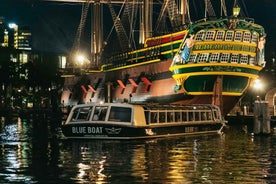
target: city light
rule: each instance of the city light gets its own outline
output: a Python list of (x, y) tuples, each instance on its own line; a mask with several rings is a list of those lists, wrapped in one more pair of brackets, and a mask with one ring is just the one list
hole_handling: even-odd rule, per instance
[(8, 24), (9, 28), (14, 29), (18, 27), (17, 24), (13, 23), (10, 23)]
[(240, 7), (236, 6), (233, 8), (233, 15), (234, 17), (238, 17), (238, 16), (240, 13)]
[(75, 63), (79, 65), (82, 66), (89, 63), (90, 61), (82, 54), (76, 54), (76, 62), (78, 63)]
[(263, 87), (263, 85), (260, 79), (256, 79), (254, 82), (253, 87), (255, 90), (261, 90)]
[(83, 55), (77, 55), (76, 57), (78, 64), (82, 65), (84, 63), (85, 59)]

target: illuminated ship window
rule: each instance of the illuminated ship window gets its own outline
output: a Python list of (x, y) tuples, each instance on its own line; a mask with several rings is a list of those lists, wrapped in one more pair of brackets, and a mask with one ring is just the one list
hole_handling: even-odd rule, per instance
[(235, 35), (234, 41), (241, 41), (242, 39), (242, 32), (241, 31), (237, 31), (236, 30)]
[(225, 31), (218, 31), (216, 35), (216, 36), (215, 40), (220, 41), (222, 41), (224, 37)]
[(220, 54), (218, 53), (212, 53), (210, 56), (210, 57), (209, 61), (212, 62), (218, 62), (219, 60), (219, 58)]
[(252, 43), (257, 43), (258, 39), (258, 35), (255, 31), (252, 36)]
[(215, 31), (208, 31), (206, 34), (205, 40), (208, 41), (212, 41), (214, 37), (215, 33)]
[(225, 41), (232, 41), (233, 40), (233, 36), (234, 32), (232, 31), (227, 31), (226, 34)]
[(230, 54), (226, 53), (222, 54), (221, 55), (220, 62), (225, 63), (227, 63), (229, 60)]
[(231, 61), (229, 62), (234, 63), (238, 63), (239, 59), (239, 55), (237, 54), (232, 54), (231, 59)]
[(199, 54), (198, 60), (199, 64), (201, 62), (207, 62), (208, 60), (208, 58), (209, 54), (207, 53), (201, 53), (203, 54)]
[(245, 64), (249, 63), (248, 62), (248, 56), (246, 55), (242, 55), (240, 58), (240, 63)]
[(189, 58), (189, 62), (195, 62), (196, 60), (196, 56), (198, 55), (194, 54), (191, 54)]
[(201, 31), (197, 33), (196, 36), (195, 40), (198, 41), (202, 41), (204, 36), (205, 31)]
[(256, 61), (256, 58), (254, 57), (250, 57), (249, 60), (250, 65), (255, 65)]
[(250, 42), (251, 34), (250, 32), (246, 32), (244, 33), (243, 42)]

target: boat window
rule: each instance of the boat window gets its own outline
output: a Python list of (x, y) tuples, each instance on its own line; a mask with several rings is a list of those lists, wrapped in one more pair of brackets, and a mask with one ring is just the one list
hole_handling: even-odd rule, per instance
[(239, 59), (239, 55), (237, 54), (232, 54), (231, 59), (231, 63), (238, 63)]
[(250, 42), (251, 34), (250, 32), (245, 32), (243, 38), (243, 42)]
[(216, 36), (215, 40), (218, 41), (222, 41), (224, 37), (225, 31), (218, 31), (216, 35)]
[(207, 41), (212, 41), (214, 39), (215, 31), (207, 31), (205, 39)]
[(174, 122), (174, 112), (167, 112), (167, 122)]
[(104, 121), (106, 116), (107, 108), (109, 107), (105, 106), (96, 106), (94, 112), (92, 120), (95, 121)]
[(182, 121), (188, 121), (187, 116), (187, 112), (182, 112)]
[(243, 64), (247, 64), (248, 62), (248, 56), (246, 55), (242, 55), (240, 58), (240, 62)]
[(240, 31), (236, 31), (235, 34), (234, 41), (241, 41), (242, 39), (242, 32)]
[(225, 41), (232, 41), (233, 40), (233, 36), (234, 32), (232, 31), (227, 31), (226, 34)]
[(150, 115), (150, 122), (153, 123), (157, 123), (157, 114), (159, 113), (155, 112), (151, 112)]
[(203, 121), (207, 120), (207, 117), (206, 112), (201, 112), (201, 120)]
[(201, 53), (203, 54), (199, 54), (198, 60), (199, 64), (201, 62), (207, 62), (208, 60), (209, 53)]
[(258, 35), (255, 31), (252, 36), (252, 43), (257, 43), (258, 41)]
[(219, 116), (217, 110), (215, 110), (213, 111), (214, 115), (214, 120), (218, 120), (219, 118)]
[(212, 116), (211, 112), (207, 112), (206, 114), (207, 120), (212, 120)]
[(194, 119), (195, 121), (199, 121), (200, 120), (199, 117), (199, 112), (194, 112)]
[(255, 65), (256, 61), (256, 57), (251, 57), (249, 58), (249, 62), (251, 65)]
[(109, 119), (109, 121), (122, 122), (131, 122), (131, 108), (125, 107), (118, 107), (112, 106), (110, 112), (108, 121)]
[(196, 56), (198, 55), (194, 54), (191, 54), (189, 58), (189, 62), (195, 62), (196, 60)]
[(194, 121), (195, 120), (194, 113), (195, 112), (188, 112), (188, 121)]
[(220, 54), (218, 53), (212, 53), (210, 56), (210, 57), (209, 61), (212, 62), (218, 62), (219, 60), (219, 58)]
[(72, 117), (72, 121), (88, 121), (92, 111), (92, 107), (79, 107), (81, 108), (76, 108), (73, 113)]
[(166, 122), (166, 116), (165, 112), (159, 112), (159, 123), (163, 123)]
[(204, 36), (205, 31), (201, 31), (197, 33), (196, 36), (195, 40), (198, 41), (202, 41)]
[(222, 54), (221, 55), (220, 61), (223, 63), (225, 63), (229, 61), (229, 58), (230, 54), (226, 53), (227, 54), (224, 53)]
[(181, 113), (179, 112), (175, 112), (175, 122), (181, 122), (182, 121), (181, 118)]

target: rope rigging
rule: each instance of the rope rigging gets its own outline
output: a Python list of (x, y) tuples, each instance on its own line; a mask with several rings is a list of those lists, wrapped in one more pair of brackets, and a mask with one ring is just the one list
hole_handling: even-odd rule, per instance
[(78, 49), (80, 45), (81, 36), (82, 36), (83, 29), (86, 23), (88, 11), (89, 9), (90, 3), (89, 1), (91, 0), (86, 0), (86, 2), (84, 2), (82, 6), (82, 10), (80, 22), (77, 30), (76, 37), (73, 47), (73, 49)]
[[(85, 26), (87, 18), (87, 16), (90, 4), (90, 0), (86, 0), (86, 2), (82, 3), (82, 10), (81, 14), (80, 23), (79, 23), (77, 31), (75, 40), (72, 47), (70, 55), (72, 56), (69, 58), (73, 59), (74, 55), (79, 51), (80, 47), (81, 38), (84, 26)], [(68, 64), (71, 65), (75, 62), (72, 61)]]
[(128, 38), (125, 30), (122, 24), (120, 17), (119, 17), (121, 13), (123, 8), (126, 1), (126, 0), (124, 1), (123, 5), (122, 5), (118, 15), (116, 15), (116, 13), (112, 5), (111, 4), (111, 0), (108, 0), (108, 6), (111, 13), (112, 18), (114, 23), (113, 28), (115, 28), (119, 41), (119, 43), (121, 47), (122, 51), (126, 51), (130, 50)]

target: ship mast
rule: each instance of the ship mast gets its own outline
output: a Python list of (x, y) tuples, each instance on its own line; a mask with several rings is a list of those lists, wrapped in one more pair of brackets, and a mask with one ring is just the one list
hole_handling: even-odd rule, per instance
[[(60, 2), (83, 3), (83, 8), (90, 4), (91, 4), (91, 46), (90, 50), (91, 54), (87, 59), (91, 62), (89, 67), (94, 68), (99, 67), (103, 59), (102, 54), (105, 49), (109, 41), (104, 39), (103, 30), (104, 30), (103, 13), (103, 5), (107, 4), (111, 12), (112, 17), (114, 25), (112, 29), (116, 30), (117, 36), (120, 41), (121, 50), (126, 52), (126, 48), (133, 49), (129, 39), (125, 31), (119, 15), (116, 14), (111, 4), (122, 4), (122, 8), (126, 4), (136, 6), (139, 10), (139, 33), (138, 37), (140, 46), (144, 44), (146, 39), (153, 36), (153, 10), (155, 4), (167, 4), (164, 6), (164, 13), (167, 13), (173, 29), (176, 30), (182, 30), (184, 25), (191, 22), (189, 12), (188, 0), (179, 0), (175, 1), (169, 0), (160, 1), (148, 0), (44, 0), (42, 1), (56, 2)], [(133, 37), (135, 30), (134, 26), (130, 26), (132, 29), (129, 37)], [(80, 37), (82, 29), (77, 30), (79, 31), (76, 37)], [(76, 38), (77, 44), (73, 44), (77, 47), (79, 43), (80, 38)], [(125, 10), (130, 11), (133, 13), (133, 9), (131, 10)], [(86, 13), (82, 10), (82, 14)], [(87, 16), (82, 15), (82, 18), (85, 17)], [(78, 51), (78, 48), (73, 48)], [(85, 20), (80, 20), (83, 22)]]
[(141, 23), (140, 28), (140, 35), (139, 42), (140, 44), (144, 44), (146, 38), (152, 37), (152, 20), (153, 4), (153, 0), (143, 0), (143, 4), (141, 4), (141, 11), (140, 16), (141, 14), (140, 23)]
[(92, 8), (94, 9), (90, 12), (94, 12), (93, 14), (91, 13), (91, 20), (93, 20), (91, 23), (91, 60), (95, 62), (94, 63), (95, 67), (99, 66), (101, 58), (101, 54), (103, 46), (103, 8), (101, 2), (100, 4), (100, 0), (98, 0), (93, 4)]

